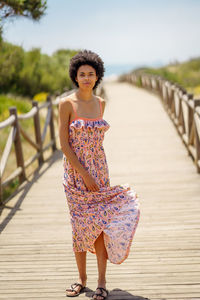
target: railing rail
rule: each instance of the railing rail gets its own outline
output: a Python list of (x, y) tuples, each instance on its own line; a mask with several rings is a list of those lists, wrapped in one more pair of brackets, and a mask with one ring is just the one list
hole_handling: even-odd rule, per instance
[(200, 99), (194, 99), (193, 94), (189, 94), (184, 88), (177, 84), (170, 81), (166, 80), (160, 76), (156, 75), (147, 74), (142, 71), (136, 71), (129, 74), (125, 74), (120, 77), (120, 81), (125, 81), (141, 87), (146, 89), (159, 95), (165, 109), (168, 114), (173, 122), (176, 128), (178, 133), (187, 149), (188, 153), (193, 160), (196, 166), (198, 174), (200, 171)]

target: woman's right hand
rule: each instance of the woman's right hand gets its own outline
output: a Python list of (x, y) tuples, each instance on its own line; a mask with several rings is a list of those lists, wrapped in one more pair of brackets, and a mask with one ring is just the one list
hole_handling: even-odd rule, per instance
[(90, 173), (87, 172), (87, 173), (83, 175), (83, 179), (86, 186), (89, 191), (94, 191), (94, 192), (99, 190), (99, 187), (94, 179), (90, 174)]

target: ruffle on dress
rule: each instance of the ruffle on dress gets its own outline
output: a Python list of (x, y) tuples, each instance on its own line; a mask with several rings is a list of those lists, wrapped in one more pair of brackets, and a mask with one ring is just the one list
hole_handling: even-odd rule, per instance
[(110, 126), (107, 121), (101, 118), (97, 119), (95, 119), (95, 123), (92, 119), (83, 120), (85, 119), (77, 119), (73, 120), (70, 124), (70, 129), (72, 130), (73, 127), (77, 129), (84, 128), (103, 128), (105, 132), (106, 131), (110, 128)]

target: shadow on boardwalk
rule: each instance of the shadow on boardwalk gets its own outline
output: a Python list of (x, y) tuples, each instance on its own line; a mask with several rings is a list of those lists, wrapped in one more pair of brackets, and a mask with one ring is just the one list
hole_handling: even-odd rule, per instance
[[(130, 293), (126, 291), (116, 288), (109, 291), (109, 296), (105, 299), (110, 300), (150, 300), (152, 299), (142, 297), (137, 295), (133, 295)], [(86, 288), (85, 295), (87, 297), (91, 299), (94, 292), (94, 291), (90, 290), (92, 289)]]
[(9, 204), (5, 203), (0, 209), (0, 218), (4, 209), (10, 210), (8, 214), (5, 217), (0, 224), (0, 233), (2, 232), (12, 218), (15, 216), (16, 212), (20, 210), (20, 207), (22, 203), (29, 191), (35, 183), (35, 182), (39, 180), (39, 179), (56, 161), (61, 159), (62, 157), (62, 152), (58, 150), (48, 159), (48, 160), (32, 174), (31, 178), (22, 184), (19, 188), (12, 196), (13, 197), (18, 194), (19, 196), (14, 198), (16, 198), (14, 205), (11, 205), (12, 200), (6, 202)]

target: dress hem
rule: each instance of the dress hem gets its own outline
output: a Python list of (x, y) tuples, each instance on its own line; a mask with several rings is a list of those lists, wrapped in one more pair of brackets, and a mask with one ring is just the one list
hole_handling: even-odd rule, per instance
[[(108, 255), (108, 260), (112, 263), (115, 264), (120, 264), (126, 260), (127, 259), (130, 252), (131, 245), (136, 232), (136, 231), (140, 217), (140, 210), (138, 207), (138, 212), (137, 216), (132, 232), (127, 248), (126, 253), (125, 251), (125, 255), (121, 261), (117, 262), (112, 261), (109, 257)], [(84, 250), (80, 251), (75, 251), (74, 247), (73, 250), (73, 252), (86, 252), (88, 251), (93, 254), (96, 254), (96, 251), (93, 251), (89, 249)], [(105, 226), (98, 235), (95, 239), (93, 243), (92, 244), (93, 246), (95, 242), (98, 238), (103, 231), (104, 233), (104, 230), (106, 226)], [(104, 244), (106, 249), (105, 241), (104, 239)], [(108, 252), (106, 248), (107, 254), (109, 253)], [(118, 213), (119, 215), (119, 212)]]

